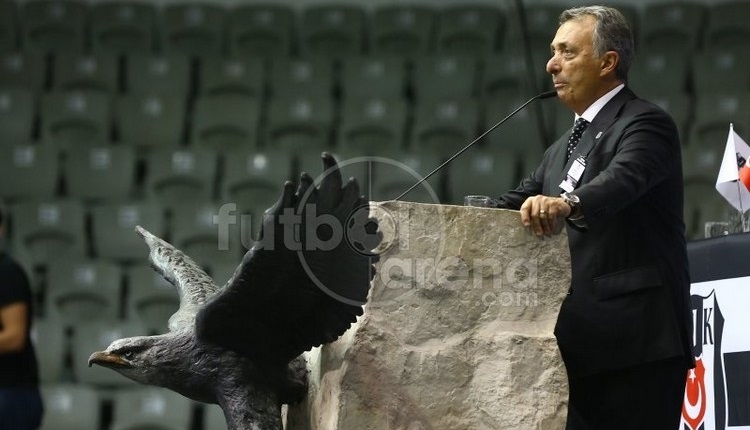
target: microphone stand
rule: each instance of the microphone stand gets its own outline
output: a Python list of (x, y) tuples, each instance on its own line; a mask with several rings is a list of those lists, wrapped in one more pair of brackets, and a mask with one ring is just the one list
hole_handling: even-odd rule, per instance
[(448, 159), (433, 170), (393, 200), (398, 201), (403, 197), (425, 181), (442, 168), (448, 164), (500, 125), (509, 119), (532, 102), (539, 99), (544, 99), (556, 96), (556, 90), (551, 90), (539, 94), (531, 98), (501, 120), (453, 155)]

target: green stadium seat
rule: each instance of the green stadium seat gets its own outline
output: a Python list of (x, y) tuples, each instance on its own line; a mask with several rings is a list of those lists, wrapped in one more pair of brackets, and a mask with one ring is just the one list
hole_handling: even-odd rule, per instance
[(234, 95), (253, 98), (259, 101), (263, 100), (266, 88), (265, 75), (265, 63), (263, 59), (256, 57), (255, 59), (243, 58), (207, 57), (201, 60), (198, 82), (198, 92), (204, 96), (223, 96)]
[[(486, 144), (499, 150), (522, 152), (546, 148), (551, 143), (545, 133), (549, 126), (551, 105), (530, 106), (520, 111), (502, 126), (489, 133), (484, 139)], [(521, 105), (527, 98), (518, 98), (494, 99), (487, 100), (485, 107), (485, 119), (481, 129), (486, 130), (513, 111), (517, 107)], [(569, 129), (572, 125), (573, 115), (569, 113), (570, 123)], [(538, 109), (542, 112), (541, 122)]]
[(99, 429), (103, 408), (101, 398), (95, 388), (86, 385), (65, 383), (66, 384), (46, 384), (41, 387), (41, 392), (44, 409), (43, 421), (40, 430), (68, 430), (72, 429), (89, 430)]
[(13, 249), (22, 250), (27, 254), (30, 264), (34, 267), (46, 265), (60, 258), (67, 257), (83, 257), (86, 251), (85, 221), (83, 208), (80, 202), (72, 200), (54, 200), (50, 199), (16, 203), (11, 208), (11, 220), (10, 237)]
[(60, 382), (64, 379), (66, 371), (66, 360), (69, 348), (69, 344), (65, 330), (60, 321), (54, 318), (45, 317), (44, 319), (36, 318), (32, 321), (31, 338), (35, 349), (38, 362), (39, 378), (40, 382), (44, 384), (55, 384)]
[(521, 96), (530, 96), (536, 92), (548, 86), (551, 80), (550, 75), (546, 73), (545, 67), (549, 56), (548, 52), (543, 55), (539, 54), (533, 57), (533, 66), (528, 66), (526, 56), (520, 51), (510, 49), (502, 53), (494, 54), (484, 58), (484, 64), (480, 81), (480, 90), (481, 98), (489, 100), (496, 99), (515, 98)]
[(8, 88), (15, 87), (40, 92), (45, 89), (47, 82), (46, 78), (47, 72), (46, 62), (44, 57), (41, 53), (25, 52), (6, 52), (0, 54), (0, 86)]
[(329, 98), (318, 98), (300, 96), (296, 97), (274, 98), (270, 101), (267, 113), (267, 121), (264, 139), (264, 149), (278, 149), (292, 151), (315, 148), (320, 149), (330, 148), (332, 141), (332, 129), (334, 117), (334, 108), (333, 101)]
[(707, 11), (705, 5), (696, 2), (684, 1), (670, 1), (663, 3), (645, 4), (641, 17), (641, 25), (639, 33), (639, 46), (648, 49), (687, 54), (691, 53), (699, 43), (702, 37), (702, 31), (705, 27)]
[(455, 204), (462, 205), (464, 195), (476, 195), (497, 196), (515, 187), (517, 183), (517, 172), (518, 164), (517, 157), (510, 151), (494, 150), (485, 146), (471, 149), (448, 165), (448, 183), (449, 201)]
[(237, 206), (233, 202), (220, 204), (207, 201), (194, 200), (173, 207), (171, 223), (170, 222), (171, 242), (203, 267), (209, 267), (216, 262), (233, 262), (238, 263), (244, 253), (240, 232), (240, 213), (236, 212)]
[(235, 203), (240, 211), (248, 211), (259, 208), (263, 211), (274, 204), (280, 194), (285, 181), (292, 179), (291, 171), (292, 165), (292, 159), (288, 153), (281, 151), (242, 151), (229, 156), (225, 157), (221, 190), (222, 201)]
[(0, 198), (10, 202), (12, 201), (29, 200), (40, 198), (50, 198), (56, 195), (58, 190), (60, 170), (59, 152), (51, 146), (23, 144), (24, 145), (0, 145)]
[(22, 19), (23, 24), (22, 37), (24, 48), (43, 53), (53, 53), (58, 51), (75, 52), (83, 52), (85, 48), (85, 39), (86, 17), (88, 8), (86, 3), (76, 0), (39, 0), (21, 3)]
[(64, 91), (97, 91), (107, 94), (115, 94), (119, 89), (119, 65), (116, 57), (108, 53), (93, 55), (61, 53), (55, 56), (53, 66), (53, 86), (55, 90)]
[(393, 98), (402, 97), (406, 95), (407, 75), (406, 63), (404, 59), (386, 56), (369, 56), (365, 57), (348, 57), (343, 59), (341, 63), (341, 86), (344, 99), (370, 98), (374, 97), (385, 98)]
[(64, 149), (82, 145), (96, 145), (111, 142), (111, 127), (112, 117), (110, 96), (101, 93), (76, 91), (74, 92), (54, 92), (43, 94), (41, 101), (41, 131), (43, 141), (57, 145)]
[(377, 155), (381, 150), (389, 148), (396, 149), (404, 147), (406, 128), (410, 112), (406, 101), (402, 98), (386, 98), (373, 97), (369, 98), (346, 99), (343, 103), (337, 143), (340, 148), (361, 155)]
[(161, 26), (162, 46), (166, 52), (178, 52), (193, 57), (201, 57), (205, 55), (212, 55), (225, 52), (224, 45), (225, 10), (223, 6), (204, 3), (175, 3), (166, 5), (162, 11), (162, 21)]
[(154, 4), (142, 2), (117, 1), (92, 3), (90, 7), (90, 38), (93, 52), (119, 55), (137, 53), (149, 53), (154, 51), (157, 16), (157, 11)]
[(0, 88), (0, 139), (1, 145), (16, 144), (23, 144), (32, 141), (34, 136), (34, 127), (37, 113), (36, 98), (33, 92), (27, 89), (21, 88)]
[(706, 148), (725, 148), (730, 123), (734, 124), (734, 130), (741, 136), (746, 136), (750, 131), (750, 91), (719, 94), (700, 94), (696, 96), (695, 107), (695, 117), (689, 131), (689, 145), (695, 145)]
[(271, 97), (298, 97), (302, 96), (321, 97), (332, 97), (334, 93), (334, 85), (335, 79), (333, 63), (328, 59), (319, 57), (301, 58), (290, 58), (286, 57), (271, 59), (268, 78)]
[(192, 77), (190, 61), (186, 55), (179, 53), (157, 54), (149, 54), (137, 53), (130, 55), (126, 58), (125, 87), (126, 92), (134, 94), (149, 93), (171, 94), (185, 96), (192, 88)]
[(206, 404), (203, 408), (203, 415), (204, 419), (203, 424), (203, 430), (227, 430), (226, 419), (222, 410), (218, 405), (214, 405)]
[(744, 52), (716, 49), (693, 54), (692, 61), (693, 88), (696, 94), (722, 92), (733, 93), (750, 91), (750, 58)]
[(433, 46), (435, 23), (435, 12), (432, 7), (409, 4), (390, 4), (386, 5), (376, 6), (372, 12), (372, 25), (369, 32), (371, 51), (376, 54), (382, 55), (387, 54), (393, 55), (412, 56), (432, 52)]
[[(535, 3), (526, 5), (523, 13), (525, 18), (529, 41), (532, 52), (536, 54), (549, 54), (549, 48), (550, 44), (553, 39), (559, 25), (559, 15), (565, 8), (562, 4), (554, 3)], [(521, 11), (511, 9), (508, 16), (509, 28), (503, 51), (507, 48), (516, 49), (525, 45), (520, 25), (521, 21)]]
[(443, 155), (449, 155), (460, 149), (476, 138), (480, 119), (479, 104), (476, 99), (464, 98), (444, 98), (420, 101), (415, 107), (414, 120), (409, 145), (415, 151)]
[(208, 201), (212, 199), (214, 192), (214, 182), (217, 170), (217, 154), (207, 149), (197, 149), (165, 149), (155, 150), (146, 156), (146, 189), (148, 196), (164, 205), (168, 209), (185, 202)]
[(365, 27), (365, 13), (363, 9), (352, 4), (316, 4), (307, 6), (302, 10), (301, 20), (299, 26), (300, 52), (304, 55), (339, 57), (358, 55), (363, 52)]
[[(391, 152), (385, 151), (379, 157), (372, 162), (372, 171), (370, 200), (377, 201), (393, 200), (423, 178), (439, 165), (440, 158), (437, 154), (424, 152), (423, 153), (396, 151)], [(437, 173), (405, 195), (399, 200), (404, 201), (424, 203), (438, 203), (444, 200), (443, 184), (444, 180), (444, 170)]]
[(476, 59), (441, 54), (416, 57), (414, 61), (414, 70), (412, 78), (412, 87), (414, 91), (415, 98), (421, 101), (427, 98), (454, 97), (459, 98), (467, 98), (476, 97), (478, 86), (478, 63)]
[(47, 317), (57, 319), (65, 325), (70, 326), (83, 322), (98, 321), (113, 321), (118, 319), (120, 315), (120, 300), (122, 292), (122, 275), (120, 267), (114, 263), (101, 260), (92, 260), (71, 258), (59, 260), (49, 265), (47, 289), (45, 294)]
[(186, 117), (185, 96), (171, 93), (165, 94), (144, 92), (140, 94), (127, 94), (119, 96), (115, 102), (115, 131), (121, 143), (135, 147), (140, 151), (145, 151), (151, 149), (177, 147), (183, 140)]
[(127, 199), (134, 196), (136, 181), (136, 152), (131, 146), (104, 146), (80, 147), (72, 148), (67, 152), (63, 166), (63, 174), (68, 195), (86, 202), (96, 202)]
[(735, 49), (741, 52), (745, 52), (745, 48), (750, 35), (750, 22), (747, 17), (750, 16), (750, 3), (744, 0), (737, 0), (713, 3), (708, 8), (709, 15), (708, 26), (705, 30), (704, 34), (703, 45), (704, 51), (709, 51), (719, 49)]
[(658, 93), (654, 94), (638, 92), (638, 94), (646, 99), (659, 106), (671, 115), (678, 127), (683, 144), (686, 144), (688, 125), (693, 117), (693, 98), (686, 93), (668, 94)]
[(192, 116), (192, 126), (191, 141), (194, 146), (210, 148), (222, 152), (253, 148), (257, 146), (258, 130), (261, 117), (261, 105), (259, 100), (251, 97), (230, 95), (218, 95), (216, 96), (201, 96), (196, 99)]
[[(157, 334), (168, 332), (168, 319), (179, 309), (179, 295), (177, 289), (160, 274), (146, 265), (137, 265), (129, 268), (126, 273), (127, 297), (127, 304), (126, 309), (128, 318), (139, 321), (150, 333)], [(143, 254), (148, 253), (145, 248)]]
[(111, 260), (126, 264), (135, 262), (142, 263), (148, 259), (148, 249), (144, 241), (135, 231), (135, 226), (140, 225), (159, 237), (164, 237), (166, 230), (163, 208), (157, 203), (146, 201), (124, 201), (99, 204), (90, 209), (93, 253), (98, 258)]
[(228, 35), (229, 53), (234, 56), (245, 57), (257, 57), (284, 56), (291, 55), (294, 45), (295, 13), (289, 5), (269, 3), (263, 4), (240, 4), (229, 10), (228, 15), (229, 24)]
[(113, 402), (114, 406), (111, 430), (183, 430), (191, 428), (191, 422), (193, 405), (192, 401), (175, 392), (156, 387), (141, 387), (128, 390), (122, 390), (115, 394)]
[(15, 51), (18, 45), (18, 32), (19, 28), (18, 6), (15, 1), (0, 1), (0, 52)]
[(461, 55), (472, 55), (478, 58), (484, 57), (496, 51), (501, 46), (504, 35), (506, 22), (505, 13), (495, 6), (478, 3), (474, 4), (461, 4), (449, 5), (439, 11), (438, 26), (436, 39), (437, 51), (444, 54)]
[(694, 145), (690, 145), (682, 148), (683, 176), (685, 183), (703, 182), (706, 183), (715, 183), (720, 169), (723, 156), (724, 155), (725, 145), (704, 146)]
[(628, 86), (638, 93), (663, 94), (679, 94), (687, 92), (690, 67), (689, 59), (684, 53), (677, 50), (656, 50), (642, 49), (636, 56), (628, 75)]
[(93, 352), (105, 350), (114, 340), (146, 334), (145, 328), (139, 322), (131, 320), (124, 321), (96, 321), (79, 323), (73, 327), (73, 332), (71, 354), (74, 375), (76, 382), (89, 386), (102, 391), (114, 389), (120, 390), (129, 387), (137, 387), (136, 383), (114, 371), (100, 366), (89, 367), (88, 358)]

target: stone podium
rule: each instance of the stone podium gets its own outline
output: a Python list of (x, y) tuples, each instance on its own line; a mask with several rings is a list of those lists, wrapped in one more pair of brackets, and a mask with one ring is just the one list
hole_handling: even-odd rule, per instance
[(551, 238), (538, 239), (520, 225), (518, 212), (508, 210), (384, 201), (374, 211), (385, 237), (378, 249), (381, 253), (365, 313), (341, 339), (307, 354), (310, 370), (310, 392), (307, 401), (288, 410), (287, 430), (564, 430), (567, 401), (567, 379), (553, 333), (559, 307), (569, 288), (570, 260), (565, 233)]

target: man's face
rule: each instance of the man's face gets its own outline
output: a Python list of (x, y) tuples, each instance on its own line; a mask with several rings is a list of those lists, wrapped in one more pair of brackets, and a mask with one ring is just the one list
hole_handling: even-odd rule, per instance
[(546, 69), (552, 76), (555, 89), (560, 100), (573, 111), (580, 114), (603, 94), (599, 94), (602, 87), (602, 72), (603, 58), (594, 56), (593, 43), (593, 32), (596, 22), (594, 16), (586, 16), (567, 21), (559, 27), (551, 44), (552, 58), (548, 61)]

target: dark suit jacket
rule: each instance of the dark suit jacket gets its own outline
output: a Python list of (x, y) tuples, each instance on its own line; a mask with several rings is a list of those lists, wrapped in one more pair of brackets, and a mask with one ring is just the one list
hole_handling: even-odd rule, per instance
[(584, 375), (672, 357), (684, 357), (688, 364), (692, 363), (692, 319), (689, 302), (689, 276), (683, 216), (683, 189), (680, 144), (677, 129), (671, 117), (658, 107), (639, 98), (626, 87), (605, 105), (586, 130), (568, 162), (564, 159), (569, 132), (548, 148), (539, 167), (520, 183), (518, 188), (503, 195), (499, 199), (501, 208), (519, 209), (526, 197), (538, 194), (557, 196), (562, 192), (559, 186), (574, 159), (581, 155), (586, 155), (586, 168), (573, 194), (579, 195), (588, 229), (581, 229), (568, 222), (567, 228), (572, 268), (571, 290), (560, 310), (555, 332), (566, 367), (570, 375)]

